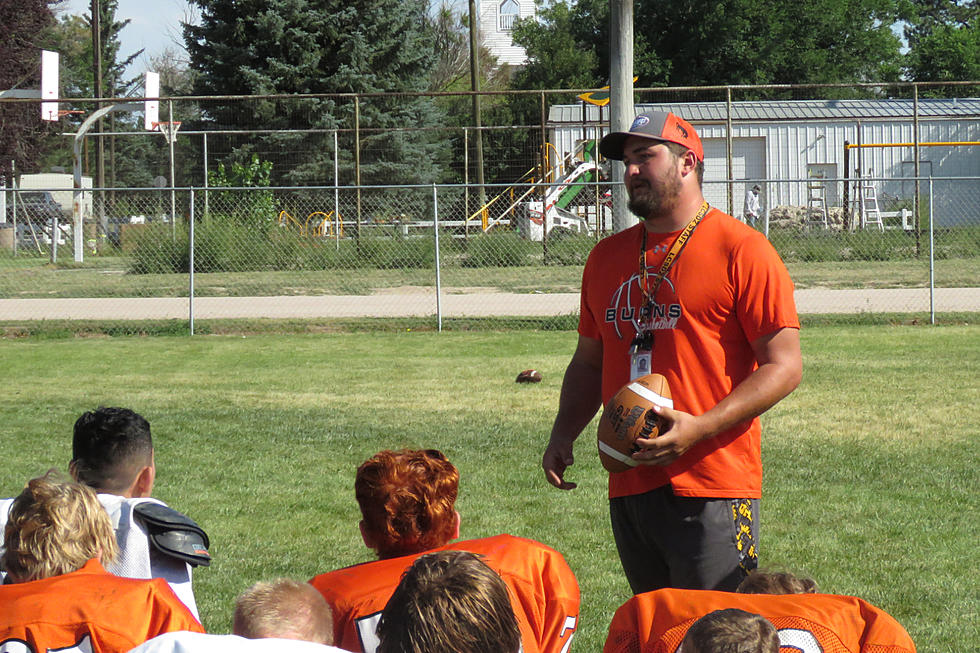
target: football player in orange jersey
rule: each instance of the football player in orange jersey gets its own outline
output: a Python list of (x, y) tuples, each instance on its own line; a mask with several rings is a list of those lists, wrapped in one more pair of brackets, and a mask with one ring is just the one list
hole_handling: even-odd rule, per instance
[(777, 632), (773, 624), (760, 615), (733, 608), (712, 611), (695, 622), (688, 629), (678, 653), (779, 653), (780, 646)]
[[(106, 564), (107, 570), (116, 575), (138, 579), (163, 578), (197, 618), (198, 614), (192, 587), (192, 570), (194, 566), (210, 564), (207, 535), (195, 522), (151, 496), (156, 478), (155, 459), (149, 421), (129, 408), (100, 407), (96, 410), (83, 413), (74, 424), (69, 472), (74, 480), (95, 490), (101, 504), (109, 516), (120, 550), (114, 561)], [(0, 500), (0, 530), (6, 519), (11, 499)]]
[(442, 550), (460, 550), (475, 553), (507, 583), (521, 634), (524, 653), (559, 653), (567, 651), (578, 622), (580, 595), (575, 577), (560, 553), (538, 542), (504, 534), (486, 538), (451, 542), (459, 536), (460, 517), (454, 508), (458, 490), (459, 472), (440, 451), (430, 450), (381, 451), (358, 468), (354, 490), (362, 515), (360, 530), (366, 546), (375, 551), (379, 559), (319, 575), (310, 581), (324, 596), (334, 611), (334, 645), (354, 652), (374, 653), (378, 644), (376, 628), (383, 609), (405, 570), (422, 554)]
[(384, 609), (377, 631), (380, 641), (378, 653), (518, 653), (521, 647), (521, 634), (511, 604), (507, 584), (474, 553), (462, 551), (442, 551), (420, 556), (405, 573)]
[(703, 616), (716, 610), (735, 608), (760, 615), (773, 623), (777, 630), (782, 652), (788, 653), (916, 653), (915, 645), (903, 627), (884, 611), (856, 597), (814, 593), (792, 594), (748, 594), (701, 590), (662, 589), (634, 596), (619, 608), (612, 619), (603, 653), (674, 653), (693, 623)]
[(255, 583), (238, 597), (235, 604), (232, 635), (207, 634), (184, 632), (169, 633), (156, 637), (134, 649), (129, 653), (345, 653), (330, 645), (333, 637), (331, 610), (320, 593), (307, 583), (282, 578), (271, 581)]
[(61, 483), (51, 480), (50, 475), (31, 480), (24, 491), (13, 501), (4, 531), (4, 550), (0, 564), (8, 573), (8, 584), (0, 586), (0, 651), (42, 653), (50, 650), (107, 653), (124, 652), (161, 633), (182, 630), (203, 632), (202, 626), (162, 579), (138, 580), (114, 576), (104, 569), (101, 562), (114, 560), (118, 549), (109, 518), (91, 489), (73, 482)]

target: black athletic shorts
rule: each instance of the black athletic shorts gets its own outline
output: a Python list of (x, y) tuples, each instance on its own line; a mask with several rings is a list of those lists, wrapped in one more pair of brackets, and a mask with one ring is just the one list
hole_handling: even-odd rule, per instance
[(622, 565), (633, 592), (637, 594), (665, 587), (733, 591), (747, 574), (756, 568), (758, 557), (759, 499), (718, 499), (675, 496), (669, 485), (642, 494), (609, 499), (612, 528)]

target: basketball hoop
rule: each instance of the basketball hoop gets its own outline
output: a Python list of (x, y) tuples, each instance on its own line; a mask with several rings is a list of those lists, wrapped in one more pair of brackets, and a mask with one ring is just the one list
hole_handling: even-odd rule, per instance
[(76, 114), (83, 114), (86, 112), (83, 110), (59, 110), (57, 114), (59, 118), (67, 115)]
[(152, 131), (159, 131), (163, 133), (168, 143), (172, 143), (175, 141), (177, 133), (181, 125), (181, 121), (168, 121), (164, 122), (152, 122)]

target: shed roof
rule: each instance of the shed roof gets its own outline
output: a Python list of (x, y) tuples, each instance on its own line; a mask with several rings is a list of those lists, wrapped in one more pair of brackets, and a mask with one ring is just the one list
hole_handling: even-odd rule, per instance
[[(732, 119), (741, 122), (755, 122), (815, 120), (896, 119), (908, 120), (914, 116), (914, 103), (912, 99), (892, 99), (888, 100), (808, 100), (744, 101), (732, 103)], [(692, 122), (723, 122), (727, 120), (727, 104), (723, 102), (696, 102), (686, 103), (666, 102), (662, 103), (644, 103), (635, 105), (638, 113), (657, 109), (670, 111)], [(919, 99), (918, 112), (920, 118), (980, 118), (980, 98), (951, 98), (947, 99)], [(549, 122), (554, 124), (565, 123), (582, 123), (582, 105), (571, 105), (552, 105), (549, 112)], [(586, 121), (593, 122), (599, 120), (599, 107), (586, 105)], [(603, 112), (604, 119), (609, 113)]]

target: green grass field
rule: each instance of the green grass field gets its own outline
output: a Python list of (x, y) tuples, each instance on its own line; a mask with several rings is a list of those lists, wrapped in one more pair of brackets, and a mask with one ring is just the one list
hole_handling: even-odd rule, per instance
[[(591, 428), (580, 440), (570, 477), (579, 489), (564, 494), (546, 485), (538, 463), (554, 415), (562, 373), (574, 347), (574, 332), (515, 331), (490, 333), (351, 333), (347, 334), (0, 340), (5, 400), (0, 408), (0, 496), (15, 496), (26, 480), (52, 467), (67, 468), (72, 423), (81, 412), (101, 404), (129, 406), (146, 415), (153, 425), (158, 465), (157, 496), (196, 518), (210, 532), (215, 563), (194, 576), (204, 624), (212, 632), (228, 632), (234, 596), (256, 580), (282, 576), (301, 578), (369, 558), (358, 536), (353, 477), (356, 465), (379, 449), (409, 446), (442, 448), (461, 470), (462, 537), (482, 537), (504, 532), (537, 539), (562, 551), (579, 578), (583, 598), (581, 626), (573, 651), (600, 651), (612, 612), (629, 596), (608, 527), (604, 474), (595, 455)], [(763, 418), (765, 479), (761, 563), (814, 576), (823, 591), (861, 596), (889, 611), (907, 627), (921, 651), (957, 652), (980, 649), (977, 463), (980, 458), (980, 326), (816, 326), (803, 330), (805, 372), (802, 386)], [(533, 386), (516, 386), (514, 376), (528, 366), (541, 370), (545, 381)]]

